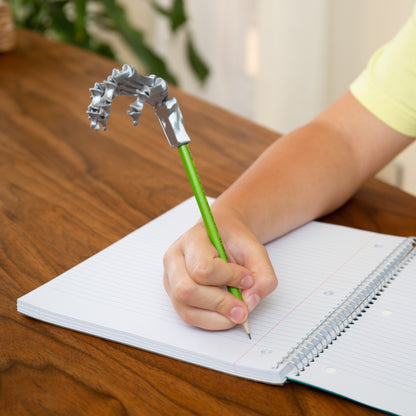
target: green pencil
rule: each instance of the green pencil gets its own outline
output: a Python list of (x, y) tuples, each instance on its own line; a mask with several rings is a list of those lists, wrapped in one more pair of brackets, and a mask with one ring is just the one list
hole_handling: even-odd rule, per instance
[[(187, 144), (183, 144), (177, 147), (178, 149), (195, 197), (210, 240), (218, 252), (220, 258), (228, 262), (228, 260), (215, 222), (205, 194), (198, 176), (189, 148)], [(227, 287), (228, 291), (241, 300), (243, 300), (239, 289), (234, 287)], [(251, 336), (247, 320), (242, 324), (250, 339), (251, 339)]]
[[(131, 105), (128, 113), (133, 119), (133, 124), (138, 125), (143, 106), (147, 102), (152, 105), (171, 147), (178, 148), (181, 157), (199, 207), (205, 225), (210, 239), (222, 259), (228, 262), (214, 219), (195, 168), (188, 146), (190, 139), (185, 130), (182, 115), (175, 97), (168, 98), (168, 87), (166, 81), (154, 75), (146, 76), (138, 74), (134, 68), (125, 64), (121, 71), (116, 68), (104, 83), (95, 83), (94, 87), (90, 89), (91, 93), (91, 103), (88, 107), (87, 112), (91, 121), (91, 127), (98, 131), (100, 123), (105, 131), (109, 117), (112, 99), (118, 95), (124, 95), (136, 97), (136, 101)], [(237, 288), (227, 287), (230, 293), (243, 300), (240, 292)], [(251, 340), (251, 336), (247, 321), (243, 325)]]

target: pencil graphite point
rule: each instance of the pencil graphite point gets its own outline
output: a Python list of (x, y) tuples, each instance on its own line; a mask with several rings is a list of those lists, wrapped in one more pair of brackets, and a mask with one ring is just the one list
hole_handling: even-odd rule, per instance
[(252, 339), (248, 324), (248, 321), (245, 321), (243, 324), (243, 326), (250, 340)]

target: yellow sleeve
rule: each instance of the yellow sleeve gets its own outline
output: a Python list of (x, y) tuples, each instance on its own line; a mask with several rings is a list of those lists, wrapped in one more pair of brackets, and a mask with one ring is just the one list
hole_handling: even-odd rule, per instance
[(412, 15), (394, 39), (375, 53), (370, 60), (366, 68), (350, 86), (350, 90), (357, 100), (372, 113), (390, 127), (401, 133), (416, 138), (416, 6)]

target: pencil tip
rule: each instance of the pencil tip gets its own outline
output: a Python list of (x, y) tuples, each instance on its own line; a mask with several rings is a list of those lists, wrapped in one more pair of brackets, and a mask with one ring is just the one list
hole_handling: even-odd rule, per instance
[(250, 330), (248, 324), (248, 323), (246, 320), (243, 324), (243, 326), (247, 334), (251, 341), (251, 335)]

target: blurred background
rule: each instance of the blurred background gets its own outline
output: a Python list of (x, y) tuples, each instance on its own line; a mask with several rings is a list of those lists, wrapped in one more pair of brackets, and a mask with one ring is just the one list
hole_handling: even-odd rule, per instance
[[(395, 35), (402, 25), (409, 18), (415, 4), (414, 0), (315, 0), (311, 1), (297, 0), (125, 0), (80, 1), (9, 0), (16, 20), (19, 24), (34, 27), (50, 36), (63, 38), (73, 44), (82, 39), (83, 46), (114, 57), (120, 62), (134, 65), (139, 71), (156, 73), (190, 93), (281, 133), (285, 133), (306, 123), (346, 90), (353, 79), (361, 72), (373, 52)], [(416, 196), (416, 142), (380, 173), (378, 177)], [(51, 16), (45, 20), (45, 8), (48, 3)]]

